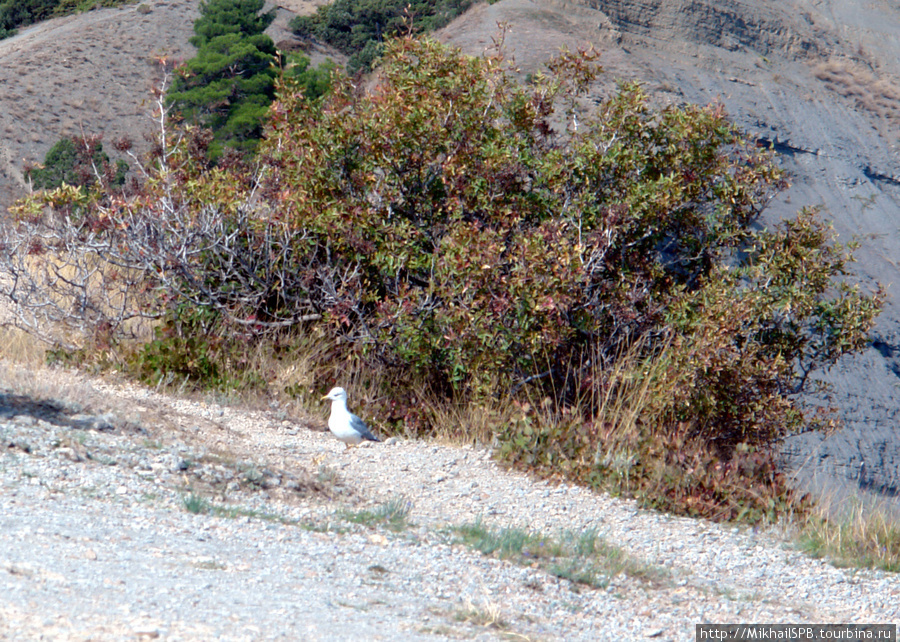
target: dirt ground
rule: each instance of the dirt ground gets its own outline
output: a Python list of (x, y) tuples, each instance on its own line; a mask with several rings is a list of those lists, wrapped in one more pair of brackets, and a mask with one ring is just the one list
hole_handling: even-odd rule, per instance
[[(0, 361), (0, 640), (168, 640), (172, 641), (325, 640), (437, 641), (454, 640), (674, 641), (692, 639), (697, 622), (896, 622), (900, 617), (900, 575), (836, 567), (801, 554), (782, 529), (742, 528), (640, 510), (634, 503), (582, 488), (536, 480), (498, 465), (486, 449), (395, 438), (347, 450), (332, 434), (320, 432), (328, 406), (294, 418), (277, 407), (264, 411), (163, 394), (110, 377), (99, 379), (60, 369), (21, 369)], [(459, 535), (474, 527), (504, 534), (513, 555), (483, 554)], [(546, 538), (534, 549), (515, 554), (517, 534)]]

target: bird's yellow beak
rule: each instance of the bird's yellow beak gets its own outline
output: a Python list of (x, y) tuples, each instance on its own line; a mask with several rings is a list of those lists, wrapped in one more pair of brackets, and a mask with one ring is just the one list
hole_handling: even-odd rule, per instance
[(326, 395), (322, 397), (321, 400), (325, 400), (330, 398), (328, 397), (330, 396)]

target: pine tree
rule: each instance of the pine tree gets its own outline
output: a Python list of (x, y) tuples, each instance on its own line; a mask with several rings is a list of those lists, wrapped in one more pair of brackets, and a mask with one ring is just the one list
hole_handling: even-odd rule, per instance
[(260, 15), (260, 11), (264, 5), (264, 0), (211, 0), (201, 3), (200, 7), (201, 15), (194, 23), (195, 36), (191, 38), (191, 43), (199, 49), (218, 36), (234, 33), (246, 37), (261, 35), (274, 19), (275, 15), (273, 11)]
[(211, 129), (215, 135), (209, 151), (210, 158), (216, 160), (228, 146), (244, 152), (253, 152), (261, 135), (263, 119), (274, 96), (275, 71), (272, 66), (276, 52), (274, 44), (263, 32), (274, 19), (274, 13), (259, 14), (265, 0), (210, 0), (200, 4), (201, 16), (195, 21), (192, 42), (198, 49), (197, 55), (186, 63), (183, 76), (173, 86), (168, 97), (186, 119)]

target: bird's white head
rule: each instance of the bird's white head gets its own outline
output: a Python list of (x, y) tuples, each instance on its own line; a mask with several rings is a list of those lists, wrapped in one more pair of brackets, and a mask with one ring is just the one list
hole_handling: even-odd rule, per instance
[(339, 387), (334, 387), (327, 395), (322, 398), (323, 400), (326, 399), (333, 401), (347, 401), (347, 393), (343, 388)]

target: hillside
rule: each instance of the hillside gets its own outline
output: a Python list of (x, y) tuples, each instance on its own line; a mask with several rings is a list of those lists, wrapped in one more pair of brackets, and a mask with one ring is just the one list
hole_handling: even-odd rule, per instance
[[(158, 58), (163, 57), (179, 61), (192, 57), (195, 50), (189, 43), (194, 19), (198, 16), (198, 0), (152, 0), (115, 9), (105, 9), (51, 20), (23, 29), (17, 36), (0, 41), (0, 169), (0, 210), (4, 211), (26, 188), (24, 176), (25, 165), (40, 162), (53, 144), (65, 135), (99, 134), (108, 142), (128, 135), (141, 151), (145, 135), (152, 130), (150, 95), (159, 80)], [(279, 7), (276, 20), (267, 32), (276, 43), (290, 42), (292, 35), (286, 27), (294, 12)], [(312, 11), (320, 0), (297, 0), (281, 3), (298, 11)]]
[[(844, 241), (859, 236), (858, 268), (869, 282), (897, 283), (900, 236), (896, 223), (900, 194), (900, 161), (897, 156), (898, 126), (900, 9), (886, 2), (870, 3), (802, 0), (788, 5), (768, 0), (693, 1), (505, 0), (479, 5), (440, 32), (440, 37), (475, 55), (491, 45), (501, 22), (510, 26), (504, 44), (525, 73), (537, 68), (563, 45), (573, 48), (591, 43), (600, 51), (607, 74), (594, 93), (599, 101), (618, 78), (639, 78), (660, 103), (723, 101), (734, 119), (762, 144), (775, 146), (793, 177), (793, 187), (771, 206), (769, 217), (789, 216), (802, 206), (822, 206)], [(197, 0), (157, 0), (119, 9), (98, 11), (39, 24), (0, 44), (0, 206), (8, 205), (24, 188), (23, 164), (38, 161), (61, 135), (98, 132), (110, 141), (126, 133), (139, 143), (150, 124), (145, 103), (156, 76), (153, 56), (190, 57), (188, 41)], [(835, 386), (835, 398), (822, 402), (841, 407), (847, 428), (828, 439), (809, 434), (787, 443), (786, 454), (805, 482), (879, 490), (893, 496), (900, 490), (900, 435), (895, 420), (900, 397), (897, 387), (900, 306), (893, 301), (880, 320), (873, 348), (829, 374)], [(282, 8), (270, 33), (277, 42), (290, 38), (285, 27), (292, 12)], [(281, 2), (293, 11), (312, 11), (313, 2)]]

